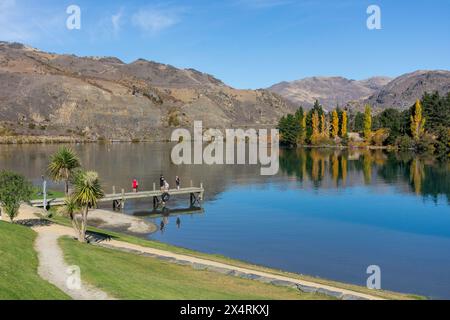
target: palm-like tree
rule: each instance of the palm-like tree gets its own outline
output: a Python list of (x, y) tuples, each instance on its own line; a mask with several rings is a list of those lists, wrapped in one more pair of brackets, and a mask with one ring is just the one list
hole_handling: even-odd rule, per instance
[(64, 181), (65, 185), (65, 189), (66, 197), (69, 193), (69, 182), (72, 176), (73, 176), (74, 170), (80, 167), (80, 161), (74, 151), (66, 147), (62, 147), (51, 157), (51, 161), (48, 167), (48, 171), (52, 178), (56, 181)]
[(86, 232), (87, 220), (88, 213), (90, 208), (96, 207), (98, 200), (102, 198), (104, 195), (97, 173), (92, 171), (80, 171), (73, 180), (74, 186), (74, 190), (72, 194), (73, 201), (76, 205), (82, 209), (81, 214), (81, 223), (78, 240), (81, 242), (85, 242), (85, 236)]
[(81, 213), (80, 212), (80, 208), (73, 196), (67, 196), (65, 200), (64, 205), (61, 209), (61, 213), (69, 217), (72, 223), (72, 225), (78, 236), (78, 240), (82, 238), (80, 232), (81, 232), (81, 228), (80, 221), (77, 217), (77, 214)]

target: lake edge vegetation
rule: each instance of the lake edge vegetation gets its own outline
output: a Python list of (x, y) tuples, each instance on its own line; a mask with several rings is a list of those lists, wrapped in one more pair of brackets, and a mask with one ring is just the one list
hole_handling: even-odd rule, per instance
[(363, 112), (356, 112), (338, 107), (327, 113), (317, 100), (311, 110), (305, 111), (301, 106), (294, 114), (283, 115), (278, 124), (278, 128), (280, 132), (280, 141), (283, 145), (292, 147), (301, 146), (372, 148), (389, 148), (401, 150), (413, 150), (418, 153), (430, 153), (442, 157), (450, 157), (450, 93), (442, 97), (437, 91), (431, 94), (425, 93), (421, 99), (408, 109), (400, 111), (391, 107), (375, 114), (370, 105), (366, 105)]

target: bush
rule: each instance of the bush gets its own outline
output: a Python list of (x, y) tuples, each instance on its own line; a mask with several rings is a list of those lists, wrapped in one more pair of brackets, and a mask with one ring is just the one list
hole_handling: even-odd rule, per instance
[(420, 139), (416, 141), (415, 146), (415, 150), (420, 153), (426, 153), (424, 152), (433, 153), (435, 149), (435, 145), (436, 141), (433, 138), (433, 137), (428, 134), (424, 134)]
[(311, 139), (311, 144), (315, 146), (326, 146), (335, 145), (336, 143), (335, 141), (327, 137), (319, 135), (320, 136), (312, 136)]
[(406, 135), (398, 137), (395, 143), (395, 144), (398, 148), (402, 150), (413, 149), (414, 147), (414, 142), (412, 138)]
[(3, 208), (5, 212), (9, 217), (12, 222), (17, 215), (20, 205), (21, 201), (29, 201), (33, 192), (33, 188), (30, 182), (27, 181), (22, 175), (9, 171), (0, 171), (0, 203)]
[(375, 131), (372, 135), (372, 139), (373, 143), (377, 146), (382, 146), (389, 136), (389, 129), (382, 128)]

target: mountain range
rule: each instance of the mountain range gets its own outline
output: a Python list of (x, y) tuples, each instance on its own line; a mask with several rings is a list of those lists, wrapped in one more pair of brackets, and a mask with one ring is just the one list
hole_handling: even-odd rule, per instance
[(337, 106), (345, 107), (352, 109), (362, 110), (365, 104), (369, 104), (376, 110), (380, 110), (388, 108), (404, 109), (413, 105), (416, 99), (420, 99), (425, 92), (430, 92), (437, 91), (443, 94), (450, 92), (450, 71), (438, 70), (432, 71), (423, 70), (405, 74), (394, 79), (387, 77), (374, 77), (364, 80), (352, 80), (341, 77), (312, 77), (290, 82), (282, 82), (271, 86), (268, 90), (278, 94), (298, 106), (302, 106), (308, 109), (312, 106), (317, 99), (327, 110), (333, 109)]
[(204, 127), (221, 128), (274, 125), (282, 115), (294, 111), (294, 106), (276, 94), (266, 90), (238, 90), (226, 85), (212, 76), (192, 69), (179, 69), (172, 66), (139, 59), (130, 63), (125, 63), (115, 57), (81, 57), (44, 52), (18, 43), (0, 42), (0, 132), (8, 132), (17, 135), (69, 135), (94, 140), (101, 138), (116, 140), (167, 140), (173, 128), (180, 127), (191, 128), (194, 120), (202, 120)]
[(390, 107), (403, 109), (409, 106), (426, 91), (436, 91), (446, 93), (450, 91), (450, 71), (418, 71), (392, 79), (385, 77), (376, 77), (360, 81), (346, 79), (342, 77), (314, 77), (296, 81), (279, 83), (267, 89), (251, 90), (241, 90), (230, 87), (211, 75), (192, 69), (183, 69), (142, 59), (127, 63), (113, 57), (80, 57), (73, 55), (49, 53), (18, 43), (0, 42), (0, 135), (67, 136), (96, 140), (102, 138), (116, 140), (167, 140), (173, 128), (180, 127), (191, 128), (194, 120), (203, 120), (204, 127), (219, 128), (275, 126), (280, 117), (295, 110), (301, 105), (307, 108), (311, 107), (316, 99), (329, 111), (337, 105), (358, 109), (368, 103), (379, 109)]

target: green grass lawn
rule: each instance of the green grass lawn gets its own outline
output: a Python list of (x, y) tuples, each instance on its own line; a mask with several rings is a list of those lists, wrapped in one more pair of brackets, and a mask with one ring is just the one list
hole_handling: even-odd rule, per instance
[[(65, 196), (65, 193), (61, 191), (52, 190), (48, 190), (47, 193), (47, 199), (62, 198), (66, 197)], [(43, 199), (43, 195), (41, 194), (42, 190), (41, 188), (34, 188), (33, 195), (32, 193), (31, 200), (41, 200)]]
[(154, 258), (142, 256), (80, 243), (68, 238), (60, 238), (60, 244), (64, 252), (67, 263), (80, 266), (82, 279), (92, 284), (117, 298), (124, 299), (184, 299), (188, 300), (205, 299), (241, 299), (245, 300), (278, 299), (290, 300), (295, 299), (327, 299), (328, 297), (322, 295), (306, 294), (294, 289), (281, 287), (203, 270), (196, 270), (189, 266), (182, 266)]
[(33, 247), (34, 241), (36, 237), (36, 233), (29, 228), (0, 221), (0, 300), (35, 300), (58, 299), (69, 299), (67, 295), (46, 281), (40, 278), (37, 272), (38, 262), (37, 255)]
[[(47, 199), (52, 199), (63, 198), (67, 195), (65, 193), (61, 191), (51, 190), (47, 190)], [(40, 188), (34, 188), (33, 194), (31, 196), (31, 200), (43, 200), (44, 198), (44, 196), (42, 194), (42, 189)]]

